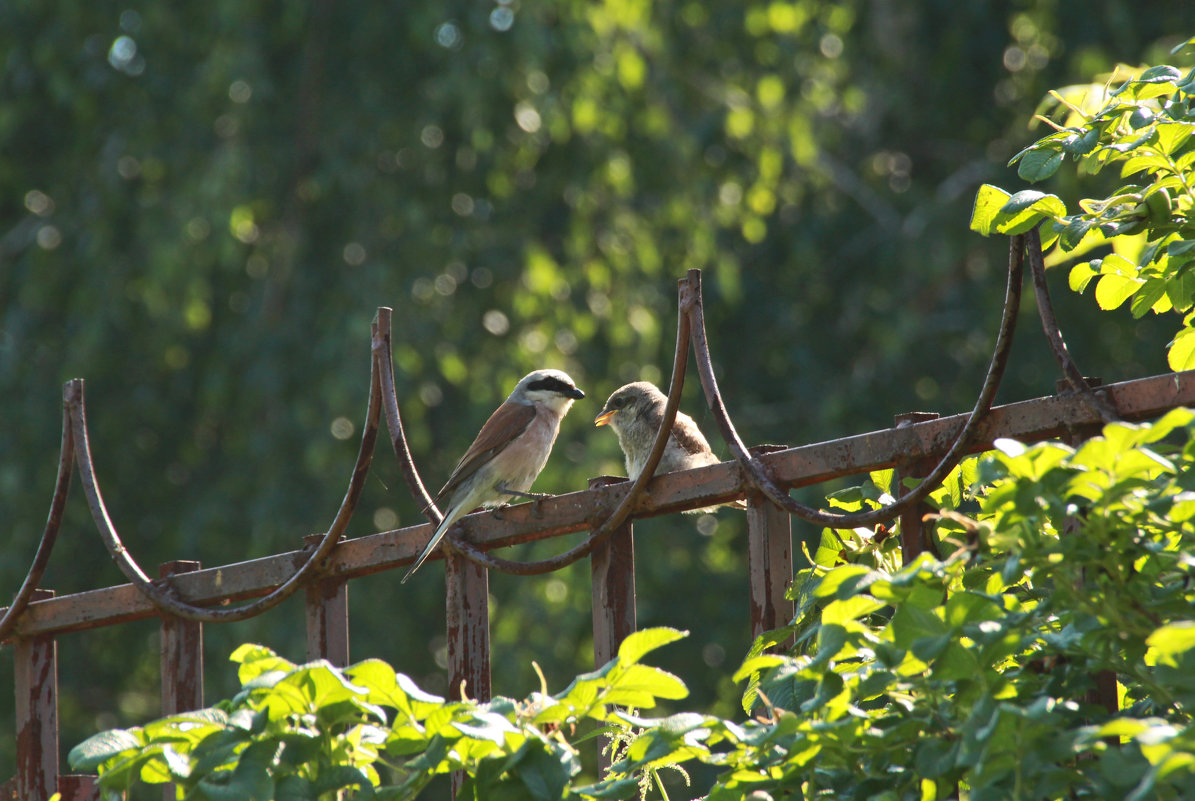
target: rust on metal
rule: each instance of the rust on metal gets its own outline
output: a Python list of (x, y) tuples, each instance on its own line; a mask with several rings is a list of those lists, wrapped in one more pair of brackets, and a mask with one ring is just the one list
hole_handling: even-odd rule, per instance
[(748, 554), (751, 632), (753, 637), (789, 624), (795, 615), (794, 602), (785, 597), (794, 577), (790, 515), (761, 494), (753, 492), (747, 500)]
[[(925, 503), (920, 502), (902, 511), (900, 515), (902, 563), (908, 564), (917, 556), (932, 546), (923, 518), (934, 510)], [(904, 459), (898, 462), (895, 477), (895, 494), (902, 496), (907, 492), (905, 484), (906, 479), (923, 480), (938, 462), (935, 456), (921, 456)], [(932, 412), (910, 412), (896, 415), (894, 419), (896, 429), (916, 423), (939, 419), (940, 415)]]
[[(204, 708), (204, 697), (203, 625), (200, 621), (189, 620), (163, 613), (160, 627), (161, 709), (163, 715), (171, 715)], [(197, 571), (202, 567), (198, 561), (177, 560), (161, 564), (159, 571), (160, 578), (168, 579), (173, 576)]]
[(491, 700), (490, 647), (488, 601), (488, 570), (456, 554), (452, 554), (445, 560), (447, 589), (446, 597), (447, 644), (449, 667), (449, 685), (447, 694), (450, 699), (460, 699), (462, 691), (469, 698), (484, 701)]
[[(17, 639), (14, 649), (17, 744), (17, 772), (16, 781), (17, 797), (24, 800), (46, 799), (56, 792), (59, 769), (57, 703), (57, 658), (56, 641), (51, 635)], [(51, 590), (36, 589), (31, 597), (34, 603), (52, 598), (54, 594)]]
[[(310, 661), (324, 659), (338, 667), (346, 667), (350, 664), (349, 645), (348, 584), (345, 579), (333, 579), (320, 576), (313, 580), (306, 589), (305, 605), (307, 657)], [(310, 535), (307, 539), (309, 547), (314, 547), (321, 535)]]
[[(628, 520), (621, 523), (606, 540), (595, 548), (590, 556), (591, 573), (594, 664), (598, 669), (615, 657), (623, 640), (637, 629), (633, 524)], [(607, 749), (611, 738), (604, 735), (598, 738), (597, 746), (598, 774), (603, 776), (612, 763)], [(627, 483), (627, 479), (609, 476), (590, 478), (589, 487), (593, 489), (618, 483)]]
[[(636, 606), (633, 528), (631, 522), (625, 521), (617, 528), (609, 539), (595, 549), (591, 555), (592, 603), (595, 667), (600, 667), (615, 657), (622, 640), (636, 629)], [(604, 476), (590, 479), (591, 488), (626, 482), (624, 478)]]
[(0, 641), (6, 639), (14, 627), (18, 618), (25, 610), (37, 589), (49, 560), (61, 526), (63, 512), (69, 491), (74, 464), (74, 446), (73, 431), (68, 411), (64, 403), (62, 429), (58, 469), (51, 506), (39, 545), (29, 571), (12, 603), (0, 618)]
[(58, 777), (58, 791), (61, 796), (61, 801), (101, 801), (100, 793), (96, 776), (84, 774), (65, 774)]

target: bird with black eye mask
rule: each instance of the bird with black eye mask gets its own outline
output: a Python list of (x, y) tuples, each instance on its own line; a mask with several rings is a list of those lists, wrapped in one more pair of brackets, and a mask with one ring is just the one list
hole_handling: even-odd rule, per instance
[(475, 508), (501, 505), (513, 498), (538, 498), (543, 496), (527, 492), (545, 465), (558, 434), (561, 421), (574, 402), (586, 396), (568, 375), (560, 370), (545, 369), (532, 372), (520, 380), (510, 395), (489, 418), (434, 500), (445, 516), (403, 579), (404, 584), (422, 564), (444, 536), (451, 525)]

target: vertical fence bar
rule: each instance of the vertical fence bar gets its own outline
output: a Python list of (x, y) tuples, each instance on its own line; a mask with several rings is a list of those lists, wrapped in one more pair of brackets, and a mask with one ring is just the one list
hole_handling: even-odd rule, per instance
[[(490, 640), (488, 606), (488, 571), (459, 554), (449, 550), (445, 555), (447, 647), (450, 674), (447, 698), (451, 700), (460, 698), (462, 690), (468, 697), (487, 702), (491, 697)], [(464, 772), (456, 771), (451, 776), (451, 797), (455, 798), (465, 779)]]
[[(923, 517), (934, 510), (927, 504), (921, 502), (900, 515), (902, 564), (909, 564), (914, 558), (927, 549), (929, 544), (923, 523)], [(896, 493), (901, 496), (907, 493), (903, 481), (908, 478), (920, 479), (930, 473), (937, 463), (937, 457), (925, 456), (920, 458), (910, 459), (898, 464), (896, 472)], [(894, 415), (895, 425), (898, 428), (915, 423), (938, 419), (940, 415), (932, 412), (912, 412)]]
[[(600, 667), (615, 657), (622, 640), (636, 630), (636, 606), (633, 528), (629, 519), (614, 531), (606, 542), (596, 547), (591, 555), (592, 604), (595, 667)], [(590, 479), (588, 487), (593, 489), (627, 481), (622, 478), (602, 476)]]
[(747, 512), (751, 631), (753, 637), (788, 624), (795, 614), (794, 603), (785, 596), (793, 578), (791, 519), (788, 513), (761, 494), (753, 494), (748, 497)]
[[(56, 641), (52, 635), (16, 639), (14, 643), (15, 675), (15, 718), (17, 730), (17, 772), (16, 783), (17, 797), (23, 801), (37, 801), (48, 798), (56, 792), (59, 772), (57, 704), (57, 664)], [(34, 591), (30, 601), (36, 602), (54, 597), (54, 591), (39, 589)]]
[(96, 776), (79, 774), (68, 774), (59, 776), (58, 785), (58, 791), (61, 795), (61, 801), (101, 801)]
[[(182, 619), (171, 615), (162, 615), (160, 629), (161, 709), (163, 716), (204, 708), (203, 626), (201, 622)], [(173, 575), (197, 571), (201, 566), (200, 562), (189, 560), (175, 560), (160, 564), (159, 575), (164, 578)]]
[(447, 641), (450, 678), (447, 696), (451, 699), (459, 699), (463, 684), (468, 697), (487, 702), (491, 696), (490, 651), (488, 604), (488, 570), (455, 553), (449, 552), (445, 557), (447, 586), (446, 601)]
[[(308, 660), (325, 659), (336, 667), (347, 667), (349, 663), (349, 635), (348, 582), (340, 579), (317, 578), (306, 589), (306, 635)], [(305, 537), (308, 547), (316, 547), (323, 536), (316, 534)]]
[[(636, 604), (633, 526), (629, 518), (603, 543), (595, 548), (590, 557), (591, 568), (594, 665), (599, 668), (615, 657), (623, 640), (636, 630), (637, 609)], [(603, 777), (612, 762), (608, 750), (610, 737), (602, 735), (597, 741), (598, 777)], [(621, 477), (601, 476), (590, 479), (588, 486), (592, 489), (627, 481)]]

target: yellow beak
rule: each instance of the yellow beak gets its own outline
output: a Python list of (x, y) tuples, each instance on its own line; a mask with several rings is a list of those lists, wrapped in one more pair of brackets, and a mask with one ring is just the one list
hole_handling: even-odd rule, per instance
[(594, 422), (596, 428), (609, 424), (610, 420), (617, 412), (617, 410), (610, 410), (598, 415)]

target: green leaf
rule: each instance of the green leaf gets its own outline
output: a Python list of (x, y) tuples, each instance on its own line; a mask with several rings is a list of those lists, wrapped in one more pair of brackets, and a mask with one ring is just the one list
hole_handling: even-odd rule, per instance
[(999, 188), (989, 184), (983, 184), (977, 192), (973, 207), (970, 225), (970, 229), (986, 237), (996, 233), (995, 220), (1000, 211), (1010, 197), (1009, 193)]
[(1192, 38), (1180, 43), (1171, 49), (1170, 54), (1177, 54), (1182, 51), (1189, 48), (1195, 47), (1195, 37)]
[(1035, 210), (1051, 216), (1063, 216), (1066, 212), (1065, 204), (1056, 195), (1043, 193), (1035, 190), (1022, 190), (1011, 196), (1000, 210), (1003, 215), (1014, 215), (1027, 210)]
[(471, 716), (470, 722), (453, 721), (451, 725), (470, 738), (490, 741), (500, 746), (504, 744), (508, 734), (518, 733), (519, 729), (505, 717), (496, 713), (478, 712)]
[(254, 679), (268, 673), (288, 673), (296, 668), (295, 664), (278, 656), (274, 651), (264, 646), (250, 643), (246, 643), (238, 647), (230, 657), (230, 661), (241, 663), (238, 673), (238, 678), (242, 685), (247, 685)]
[(1085, 262), (1074, 265), (1071, 270), (1068, 277), (1068, 284), (1071, 290), (1082, 293), (1093, 277), (1099, 275), (1098, 270), (1094, 268), (1090, 262)]
[(1195, 302), (1195, 271), (1184, 269), (1166, 279), (1166, 292), (1171, 304), (1176, 311), (1185, 312), (1189, 310)]
[(1146, 642), (1157, 661), (1161, 663), (1177, 667), (1179, 663), (1175, 657), (1195, 647), (1195, 621), (1185, 620), (1167, 624), (1154, 630), (1148, 637)]
[(738, 682), (754, 673), (787, 663), (789, 658), (776, 654), (762, 654), (762, 655), (746, 659), (732, 677), (732, 681)]
[(847, 588), (842, 597), (848, 597), (853, 588), (859, 580), (873, 572), (864, 565), (848, 564), (833, 568), (824, 576), (814, 591), (814, 596), (818, 598), (824, 598), (838, 595), (840, 591), (846, 584)]
[(1154, 153), (1147, 153), (1133, 156), (1125, 161), (1121, 169), (1122, 178), (1144, 171), (1152, 174), (1161, 171), (1169, 171), (1171, 168), (1168, 160)]
[(1141, 84), (1173, 82), (1182, 77), (1181, 71), (1175, 67), (1168, 65), (1157, 65), (1146, 70), (1134, 80)]
[(1022, 190), (1009, 198), (996, 214), (994, 219), (996, 231), (1001, 234), (1012, 235), (1026, 232), (1044, 220), (1062, 217), (1066, 212), (1065, 204), (1056, 196), (1032, 190)]
[(609, 799), (614, 800), (637, 798), (639, 794), (639, 779), (635, 776), (627, 778), (610, 779), (597, 783), (574, 788), (574, 792), (578, 795), (603, 800)]
[(79, 771), (90, 771), (112, 758), (126, 751), (139, 748), (144, 744), (144, 740), (132, 731), (120, 729), (113, 729), (92, 736), (72, 748), (68, 755), (68, 762), (73, 769)]
[(661, 669), (641, 664), (631, 664), (610, 687), (603, 699), (606, 703), (649, 708), (655, 707), (656, 698), (673, 699), (685, 698), (688, 694), (687, 686), (678, 677)]
[(1023, 179), (1033, 183), (1049, 178), (1058, 170), (1062, 163), (1064, 156), (1062, 152), (1041, 149), (1029, 152), (1021, 159), (1018, 165), (1018, 175)]
[(308, 780), (296, 775), (290, 775), (280, 779), (275, 786), (275, 801), (317, 801), (317, 795), (313, 784)]
[(1192, 134), (1192, 126), (1188, 124), (1172, 123), (1158, 125), (1154, 130), (1156, 136), (1159, 149), (1164, 155), (1176, 156)]
[(903, 605), (892, 618), (891, 628), (894, 636), (893, 643), (902, 648), (910, 648), (915, 641), (922, 638), (931, 638), (943, 636), (949, 634), (945, 623), (930, 611), (911, 605)]
[(837, 599), (829, 603), (823, 610), (821, 619), (822, 625), (833, 624), (840, 624), (856, 620), (872, 613), (884, 607), (884, 603), (866, 595), (857, 595), (846, 599)]
[(1169, 368), (1176, 372), (1195, 369), (1195, 329), (1189, 328), (1183, 328), (1168, 345), (1167, 354), (1167, 361)]
[(373, 794), (373, 785), (368, 776), (357, 768), (346, 765), (336, 765), (321, 772), (314, 784), (314, 792), (317, 797), (347, 787), (354, 786), (358, 788), (352, 798), (370, 798)]
[(1096, 285), (1095, 297), (1100, 308), (1106, 311), (1116, 309), (1121, 305), (1139, 289), (1144, 282), (1136, 278), (1115, 274), (1103, 274)]
[(646, 654), (660, 647), (688, 636), (688, 632), (666, 627), (656, 627), (637, 631), (627, 636), (619, 646), (618, 655), (619, 660), (626, 665), (638, 662)]
[(1066, 223), (1059, 232), (1059, 244), (1063, 251), (1070, 251), (1078, 249), (1089, 235), (1100, 230), (1096, 221), (1079, 217), (1074, 218), (1068, 218)]
[(1167, 289), (1167, 283), (1164, 278), (1154, 277), (1145, 281), (1134, 295), (1130, 308), (1133, 316), (1139, 319), (1152, 310), (1159, 313), (1169, 310), (1169, 302), (1165, 300)]

